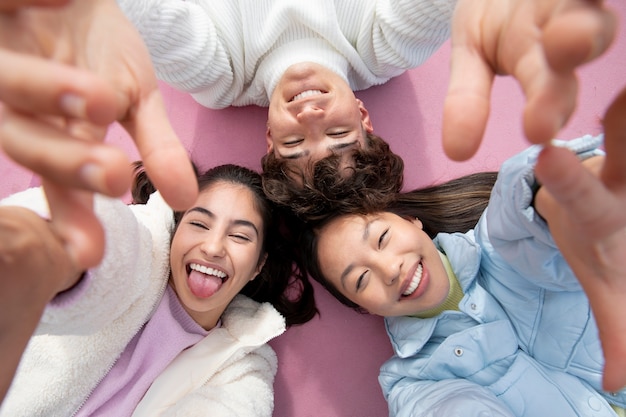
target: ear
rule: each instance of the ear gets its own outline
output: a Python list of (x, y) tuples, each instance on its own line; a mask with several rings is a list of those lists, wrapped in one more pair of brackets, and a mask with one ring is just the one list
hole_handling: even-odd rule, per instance
[(267, 149), (266, 153), (268, 154), (272, 152), (273, 152), (273, 146), (274, 144), (269, 125), (269, 123), (268, 122), (265, 136), (266, 136)]
[(423, 225), (421, 221), (416, 217), (413, 219), (411, 219), (411, 222), (415, 225), (421, 229), (423, 229)]
[(255, 270), (255, 274), (254, 277), (251, 278), (250, 281), (254, 280), (256, 277), (260, 272), (265, 264), (266, 260), (267, 262), (268, 254), (266, 253), (264, 254), (263, 254), (259, 260), (259, 261)]
[(368, 110), (365, 107), (363, 103), (360, 99), (356, 99), (361, 114), (361, 118), (362, 124), (364, 128), (368, 133), (372, 133), (373, 131), (373, 127), (369, 114)]

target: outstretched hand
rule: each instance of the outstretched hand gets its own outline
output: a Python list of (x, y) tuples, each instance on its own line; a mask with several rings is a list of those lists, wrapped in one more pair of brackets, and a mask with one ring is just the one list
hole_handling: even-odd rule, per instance
[(6, 394), (23, 352), (37, 326), (46, 305), (57, 293), (74, 285), (81, 273), (72, 263), (65, 250), (64, 244), (47, 222), (31, 211), (20, 207), (0, 207), (0, 283), (0, 303), (2, 310), (0, 317), (0, 390), (0, 403)]
[(577, 67), (601, 55), (611, 44), (616, 32), (616, 16), (604, 7), (602, 0), (508, 0), (495, 2), (488, 0), (458, 0), (453, 19), (451, 46), (451, 78), (444, 106), (443, 125), (443, 144), (446, 154), (454, 160), (467, 160), (478, 150), (489, 117), (491, 88), (496, 75), (510, 75), (516, 78), (526, 97), (523, 119), (525, 135), (533, 143), (545, 143), (554, 138), (575, 109), (578, 86), (575, 72)]
[(41, 176), (55, 223), (77, 265), (86, 268), (99, 263), (104, 249), (104, 238), (102, 229), (93, 213), (92, 191), (119, 197), (129, 188), (132, 173), (129, 160), (121, 150), (103, 143), (108, 125), (118, 120), (134, 139), (149, 176), (169, 204), (176, 209), (185, 209), (195, 200), (197, 185), (188, 156), (169, 123), (148, 52), (139, 34), (121, 12), (114, 0), (73, 1), (69, 0), (0, 0), (0, 99), (4, 106), (0, 128), (0, 143), (6, 154), (17, 162)]
[(546, 219), (556, 242), (587, 294), (598, 325), (605, 358), (603, 386), (607, 391), (616, 391), (626, 385), (626, 284), (626, 88), (607, 110), (604, 121), (606, 157), (590, 159), (581, 164), (571, 152), (562, 148), (547, 146), (540, 155), (535, 169), (536, 177), (543, 185), (536, 197), (536, 208)]

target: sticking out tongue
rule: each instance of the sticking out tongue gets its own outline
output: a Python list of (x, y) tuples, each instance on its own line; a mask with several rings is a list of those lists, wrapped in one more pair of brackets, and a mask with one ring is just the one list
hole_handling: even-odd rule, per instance
[(210, 275), (208, 275), (192, 270), (189, 275), (188, 280), (188, 285), (191, 291), (196, 297), (203, 298), (207, 298), (211, 296), (218, 291), (222, 284), (222, 280), (220, 278)]

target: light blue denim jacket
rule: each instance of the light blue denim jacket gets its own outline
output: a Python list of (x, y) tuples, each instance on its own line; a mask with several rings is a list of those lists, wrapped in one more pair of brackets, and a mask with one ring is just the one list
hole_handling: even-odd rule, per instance
[[(381, 367), (379, 381), (389, 405), (390, 416), (477, 417), (501, 416), (534, 417), (585, 417), (616, 416), (606, 400), (623, 407), (626, 400), (626, 391), (607, 393), (601, 390), (603, 356), (595, 322), (585, 294), (557, 248), (544, 220), (534, 211), (532, 201), (536, 185), (533, 168), (540, 147), (534, 146), (504, 162), (488, 206), (475, 229), (465, 234), (439, 234), (434, 242), (447, 256), (465, 294), (459, 306), (460, 311), (446, 311), (435, 318), (423, 319), (408, 317), (387, 318), (385, 322), (395, 355)], [(588, 136), (566, 143), (582, 158), (601, 153), (602, 137)]]

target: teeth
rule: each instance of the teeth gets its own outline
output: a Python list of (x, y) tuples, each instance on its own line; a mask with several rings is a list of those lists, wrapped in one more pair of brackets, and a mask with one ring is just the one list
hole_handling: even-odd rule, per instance
[(320, 95), (324, 93), (320, 90), (307, 90), (300, 93), (292, 98), (291, 101), (293, 101), (305, 98), (311, 96)]
[(225, 278), (227, 275), (223, 272), (219, 270), (213, 268), (209, 268), (198, 264), (194, 263), (190, 264), (190, 269), (203, 273), (203, 274), (215, 276), (221, 279)]
[(411, 282), (403, 294), (404, 296), (408, 296), (410, 295), (416, 290), (420, 283), (422, 278), (423, 268), (422, 264), (420, 263), (417, 269)]

